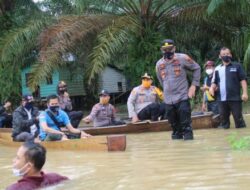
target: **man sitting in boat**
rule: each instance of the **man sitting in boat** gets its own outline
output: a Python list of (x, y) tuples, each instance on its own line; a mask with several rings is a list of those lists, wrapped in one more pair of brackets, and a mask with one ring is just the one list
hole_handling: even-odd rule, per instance
[(14, 160), (13, 161), (13, 175), (19, 177), (23, 177), (15, 183), (9, 186), (6, 190), (31, 190), (45, 187), (57, 184), (62, 182), (63, 181), (68, 180), (68, 178), (55, 173), (45, 173), (41, 170), (46, 160), (46, 149), (42, 146), (39, 144), (33, 142), (27, 141), (29, 142), (26, 142), (18, 149), (17, 154)]
[(6, 127), (7, 128), (11, 128), (12, 126), (12, 115), (7, 112), (10, 111), (11, 106), (11, 102), (7, 101), (2, 105), (0, 103), (0, 128)]
[(13, 112), (13, 125), (12, 136), (14, 141), (23, 141), (34, 140), (34, 138), (38, 136), (39, 130), (38, 132), (39, 127), (38, 122), (39, 124), (39, 120), (38, 118), (39, 112), (38, 108), (34, 107), (33, 104), (33, 96), (29, 94), (27, 94), (22, 96), (22, 102), (20, 106)]
[(67, 91), (67, 85), (64, 81), (60, 81), (57, 86), (57, 91), (59, 99), (60, 108), (65, 111), (68, 115), (71, 123), (74, 128), (77, 128), (80, 122), (83, 117), (83, 112), (81, 111), (73, 111), (73, 108), (71, 100), (69, 95)]
[(140, 120), (148, 120), (157, 121), (161, 116), (163, 117), (165, 113), (164, 108), (166, 106), (158, 101), (163, 99), (163, 95), (162, 91), (158, 88), (152, 85), (153, 80), (151, 76), (146, 73), (141, 77), (142, 80), (142, 84), (136, 87), (132, 90), (127, 102), (128, 111), (129, 115), (129, 118), (132, 118), (132, 122), (134, 123)]
[(66, 127), (70, 133), (75, 134), (80, 138), (85, 138), (90, 136), (90, 135), (78, 129), (75, 129), (71, 124), (68, 116), (67, 113), (60, 109), (59, 104), (59, 100), (57, 95), (54, 94), (47, 97), (47, 105), (48, 109), (41, 113), (39, 117), (40, 127), (40, 132), (39, 136), (40, 140), (44, 141), (54, 141), (67, 140), (68, 138), (66, 134), (62, 131), (61, 132), (61, 127)]
[(98, 103), (94, 105), (91, 112), (88, 116), (83, 119), (85, 123), (89, 123), (93, 121), (94, 125), (94, 127), (99, 127), (116, 125), (120, 125), (125, 124), (125, 122), (117, 120), (116, 119), (114, 106), (109, 103), (110, 97), (109, 92), (106, 90), (102, 90), (99, 94), (99, 103)]

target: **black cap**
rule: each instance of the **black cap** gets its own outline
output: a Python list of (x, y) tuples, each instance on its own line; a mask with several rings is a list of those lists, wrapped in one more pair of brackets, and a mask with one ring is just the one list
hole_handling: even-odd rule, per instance
[(167, 48), (165, 47), (170, 47), (175, 45), (173, 40), (171, 39), (166, 39), (162, 41), (161, 46), (161, 47), (165, 48), (163, 47)]
[(32, 101), (33, 101), (33, 96), (30, 94), (25, 94), (22, 96), (22, 100), (29, 101), (27, 102)]
[(104, 95), (105, 95), (109, 96), (109, 92), (108, 91), (103, 89), (102, 91), (101, 89), (101, 93), (100, 91), (99, 96)]

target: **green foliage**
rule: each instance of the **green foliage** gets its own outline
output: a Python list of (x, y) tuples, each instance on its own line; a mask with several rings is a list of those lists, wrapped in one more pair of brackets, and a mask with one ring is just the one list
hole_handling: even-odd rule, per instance
[(229, 142), (231, 147), (233, 148), (231, 149), (238, 150), (250, 150), (250, 136), (239, 137), (237, 133), (235, 133), (231, 134), (231, 135), (227, 137), (228, 142)]
[(160, 43), (164, 37), (158, 32), (152, 30), (152, 29), (148, 28), (145, 30), (145, 34), (143, 38), (140, 36), (135, 36), (133, 39), (131, 44), (129, 44), (128, 49), (128, 57), (127, 62), (124, 70), (127, 77), (128, 75), (129, 81), (131, 86), (135, 86), (141, 83), (141, 76), (146, 72), (153, 76), (154, 78), (154, 83), (158, 85), (158, 80), (156, 76), (155, 67), (156, 63), (161, 57), (162, 56), (160, 50)]
[[(0, 37), (0, 60), (1, 72), (7, 72), (0, 76), (0, 80), (6, 80), (6, 75), (11, 79), (10, 84), (13, 88), (0, 84), (3, 90), (0, 94), (2, 100), (7, 97), (7, 92), (17, 94), (20, 89), (20, 70), (28, 56), (35, 50), (39, 53), (29, 64), (34, 65), (30, 85), (34, 87), (55, 69), (63, 65), (62, 55), (69, 53), (74, 54), (85, 69), (86, 84), (90, 84), (97, 89), (98, 76), (106, 65), (111, 64), (123, 69), (132, 86), (138, 85), (140, 81), (140, 76), (145, 72), (151, 73), (157, 86), (158, 81), (155, 75), (155, 63), (161, 57), (160, 42), (165, 38), (173, 38), (176, 43), (178, 52), (186, 53), (201, 65), (208, 59), (216, 60), (218, 56), (218, 49), (225, 45), (232, 49), (237, 60), (243, 61), (246, 67), (250, 61), (250, 18), (249, 14), (250, 8), (250, 2), (246, 0), (239, 1), (231, 0), (127, 0), (60, 0), (45, 0), (35, 4), (32, 0), (21, 0), (12, 2), (9, 6), (0, 6), (9, 8), (0, 12), (0, 22), (1, 26)], [(78, 51), (85, 51), (84, 56), (79, 54)], [(0, 3), (11, 1), (0, 1)], [(196, 99), (193, 104), (197, 103)]]
[(19, 103), (20, 93), (20, 69), (14, 65), (9, 64), (11, 63), (6, 63), (5, 65), (1, 64), (0, 67), (0, 74), (1, 72), (0, 81), (0, 85), (1, 89), (0, 94), (0, 98), (2, 102), (9, 100), (10, 101), (14, 104), (18, 104)]

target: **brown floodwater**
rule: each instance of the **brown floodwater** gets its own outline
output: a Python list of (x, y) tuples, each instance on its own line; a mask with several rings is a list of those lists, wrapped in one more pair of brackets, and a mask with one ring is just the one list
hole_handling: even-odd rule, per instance
[[(127, 150), (124, 152), (107, 153), (109, 152), (82, 152), (60, 151), (48, 151), (47, 161), (43, 171), (48, 172), (56, 172), (69, 177), (71, 180), (62, 184), (47, 189), (54, 189), (63, 190), (67, 189), (76, 190), (144, 190), (165, 190), (169, 189), (198, 190), (214, 190), (249, 189), (250, 183), (250, 151), (236, 151), (231, 149), (227, 139), (230, 134), (237, 133), (240, 135), (250, 135), (250, 127), (243, 129), (236, 129), (232, 128), (228, 130), (220, 129), (195, 130), (195, 140), (191, 141), (184, 141), (180, 140), (172, 141), (170, 138), (170, 132), (166, 132), (139, 134), (127, 135)], [(6, 189), (4, 188), (18, 179), (12, 175), (11, 167), (12, 163), (12, 159), (15, 155), (17, 149), (0, 146), (0, 189)]]

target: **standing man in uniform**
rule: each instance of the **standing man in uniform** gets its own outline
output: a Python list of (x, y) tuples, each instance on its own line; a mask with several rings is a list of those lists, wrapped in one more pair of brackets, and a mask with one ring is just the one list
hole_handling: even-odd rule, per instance
[[(189, 98), (194, 98), (196, 89), (200, 84), (200, 66), (186, 54), (179, 53), (175, 53), (176, 48), (172, 39), (167, 39), (162, 42), (161, 46), (161, 50), (164, 56), (157, 62), (156, 67), (156, 71), (159, 81), (163, 87), (164, 95), (164, 100), (166, 104), (166, 110), (167, 116), (173, 130), (172, 139), (176, 139), (193, 140), (193, 132), (191, 122), (191, 107), (189, 102)], [(189, 86), (187, 78), (187, 70), (193, 71), (193, 76), (192, 83), (190, 87)]]
[[(229, 118), (231, 111), (233, 116), (236, 128), (242, 128), (246, 127), (245, 121), (244, 121), (242, 113), (242, 101), (246, 102), (248, 100), (247, 81), (246, 75), (240, 63), (232, 63), (232, 56), (231, 52), (229, 48), (223, 47), (220, 51), (219, 57), (223, 62), (215, 68), (215, 72), (212, 80), (212, 84), (209, 90), (211, 95), (215, 95), (214, 94), (218, 86), (218, 95), (221, 118), (221, 127), (225, 129), (230, 128), (230, 122)], [(242, 87), (242, 96), (240, 91), (241, 91), (240, 87)]]
[(99, 103), (95, 104), (92, 109), (90, 114), (82, 120), (86, 123), (89, 123), (93, 121), (94, 128), (95, 127), (99, 127), (116, 125), (120, 125), (125, 124), (125, 122), (116, 120), (115, 111), (115, 110), (114, 106), (109, 103), (110, 97), (109, 92), (106, 90), (102, 90), (99, 94)]
[(140, 120), (148, 120), (157, 121), (160, 116), (164, 116), (165, 112), (165, 104), (161, 104), (159, 100), (163, 100), (163, 94), (161, 90), (154, 86), (152, 86), (152, 81), (153, 83), (152, 77), (146, 73), (141, 77), (142, 80), (142, 84), (136, 87), (132, 90), (127, 102), (127, 105), (129, 114), (129, 118), (132, 118), (132, 123), (134, 123)]

